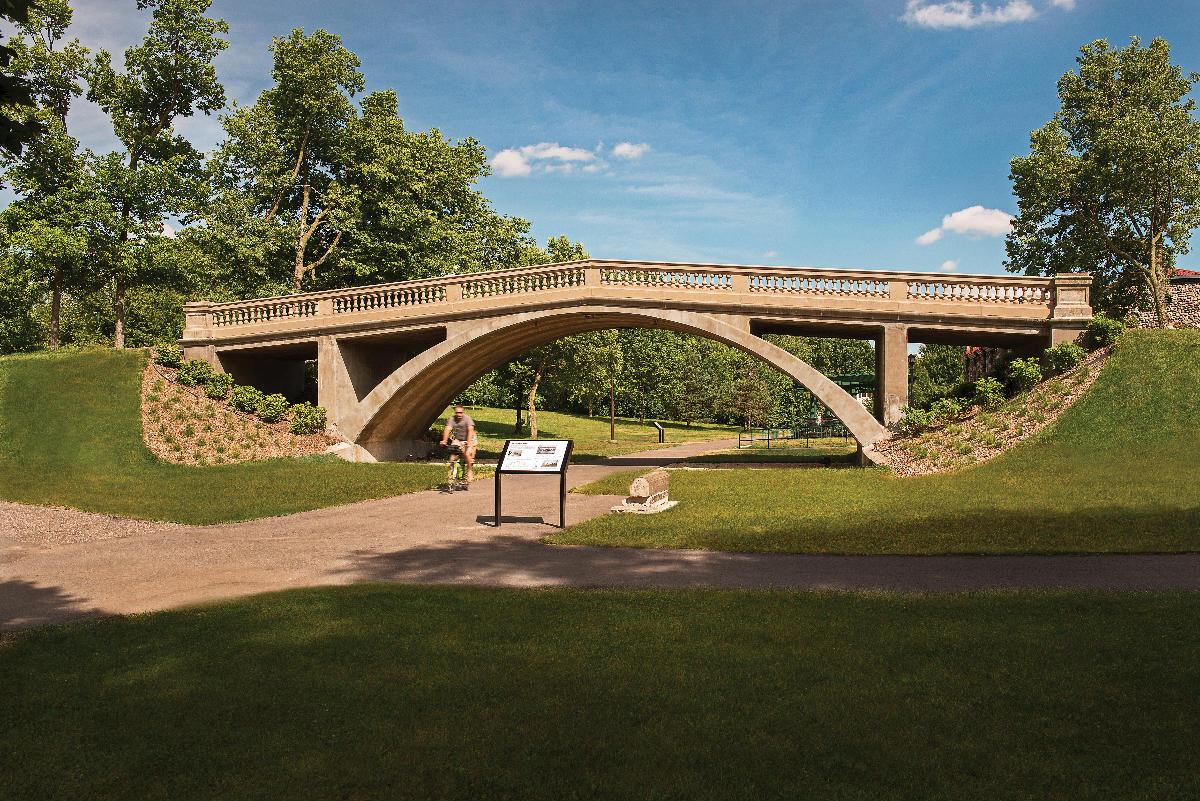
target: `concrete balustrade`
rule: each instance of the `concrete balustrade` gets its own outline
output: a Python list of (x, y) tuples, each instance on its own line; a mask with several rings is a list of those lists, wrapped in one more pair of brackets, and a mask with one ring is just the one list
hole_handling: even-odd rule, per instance
[[(447, 402), (480, 375), (509, 358), (558, 337), (608, 327), (660, 327), (712, 337), (759, 356), (808, 386), (847, 426), (864, 447), (887, 435), (884, 425), (897, 419), (907, 400), (907, 346), (910, 341), (994, 345), (1035, 353), (1050, 345), (1077, 338), (1090, 318), (1090, 276), (1022, 277), (601, 260), (571, 262), (227, 303), (196, 302), (185, 306), (186, 326), (181, 342), (188, 358), (203, 358), (253, 384), (256, 364), (263, 364), (262, 383), (294, 385), (295, 369), (285, 366), (317, 358), (321, 402), (342, 432), (364, 446), (363, 458), (405, 455)], [(878, 355), (875, 420), (856, 401), (800, 360), (760, 339), (768, 332), (872, 339)]]

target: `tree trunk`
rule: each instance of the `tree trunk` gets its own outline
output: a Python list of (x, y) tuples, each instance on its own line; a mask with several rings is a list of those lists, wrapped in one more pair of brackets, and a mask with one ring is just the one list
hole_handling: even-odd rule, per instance
[(1165, 329), (1170, 327), (1165, 306), (1165, 293), (1167, 281), (1165, 276), (1160, 269), (1160, 259), (1158, 247), (1151, 243), (1149, 282), (1149, 286), (1159, 327)]
[(615, 441), (615, 376), (610, 379), (610, 441)]
[(643, 426), (645, 423), (646, 401), (645, 394), (644, 392), (640, 394), (640, 412), (639, 423)]
[(116, 283), (114, 301), (115, 320), (114, 347), (118, 349), (125, 349), (125, 304), (126, 284), (123, 276), (117, 276)]
[(516, 400), (515, 405), (516, 420), (514, 430), (514, 434), (520, 434), (522, 426), (522, 405), (521, 401), (524, 394), (524, 388), (518, 385), (515, 395)]
[(309, 224), (307, 218), (310, 194), (310, 189), (306, 178), (302, 199), (302, 206), (300, 216), (300, 237), (297, 244), (295, 256), (294, 279), (293, 290), (299, 293), (304, 273), (304, 254), (307, 242), (307, 238), (304, 234)]
[(61, 268), (56, 267), (53, 271), (53, 284), (51, 300), (51, 311), (49, 335), (49, 347), (56, 350), (59, 346), (59, 337), (61, 302)]
[(528, 416), (531, 439), (536, 439), (537, 435), (536, 400), (536, 394), (539, 383), (544, 371), (552, 357), (554, 352), (553, 347), (544, 354), (534, 375), (528, 395)]

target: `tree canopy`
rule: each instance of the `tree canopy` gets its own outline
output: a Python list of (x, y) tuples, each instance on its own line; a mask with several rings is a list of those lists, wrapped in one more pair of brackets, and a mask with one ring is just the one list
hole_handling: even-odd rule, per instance
[(1031, 133), (1030, 155), (1011, 160), (1011, 178), (1020, 209), (1006, 244), (1009, 270), (1032, 275), (1091, 271), (1099, 304), (1122, 312), (1137, 303), (1142, 293), (1154, 305), (1160, 325), (1166, 325), (1164, 298), (1175, 256), (1188, 252), (1190, 234), (1200, 222), (1200, 124), (1192, 114), (1197, 105), (1189, 95), (1200, 74), (1186, 74), (1171, 62), (1168, 42), (1158, 37), (1144, 48), (1136, 36), (1127, 47), (1115, 51), (1105, 39), (1083, 46), (1076, 70), (1064, 74), (1057, 85), (1062, 108), (1045, 126)]

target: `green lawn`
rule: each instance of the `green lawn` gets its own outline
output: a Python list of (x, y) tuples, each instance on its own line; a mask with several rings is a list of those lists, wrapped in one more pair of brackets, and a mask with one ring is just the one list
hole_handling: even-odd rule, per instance
[[(1093, 388), (1044, 433), (988, 463), (952, 473), (901, 479), (880, 470), (802, 470), (674, 472), (670, 496), (681, 504), (655, 516), (610, 515), (590, 520), (548, 538), (555, 543), (678, 547), (751, 551), (844, 552), (848, 553), (1200, 551), (1200, 331), (1134, 331), (1127, 334)], [(582, 490), (610, 494), (614, 489), (602, 482)]]
[(526, 591), (361, 585), (273, 594), (229, 603), (21, 633), (0, 641), (0, 798), (470, 798), (1198, 798), (1196, 745), (1200, 740), (1200, 593), (993, 593), (927, 597), (789, 592), (676, 591), (672, 592)]
[[(678, 422), (662, 421), (665, 431), (664, 444), (658, 444), (656, 429), (648, 423), (642, 424), (635, 418), (616, 418), (617, 443), (609, 443), (610, 423), (607, 416), (589, 417), (544, 411), (538, 411), (538, 439), (569, 439), (574, 441), (572, 463), (682, 444), (687, 442), (738, 438), (738, 427), (694, 422), (690, 427)], [(465, 410), (476, 422), (480, 441), (479, 458), (497, 458), (506, 439), (520, 439), (528, 436), (528, 427), (523, 427), (521, 435), (514, 434), (515, 414), (514, 410), (486, 407), (470, 407)], [(453, 410), (449, 408), (437, 424), (439, 430)]]
[(25, 503), (64, 506), (115, 515), (201, 524), (235, 521), (285, 514), (431, 488), (444, 478), (444, 469), (436, 465), (400, 464), (350, 464), (333, 457), (270, 460), (265, 462), (201, 467), (172, 464), (158, 460), (142, 444), (139, 412), (141, 369), (146, 357), (141, 351), (93, 350), (0, 358), (0, 499)]
[(771, 442), (769, 447), (756, 441), (751, 447), (734, 448), (687, 458), (684, 462), (704, 464), (729, 463), (792, 463), (803, 464), (820, 463), (827, 458), (834, 463), (852, 463), (856, 460), (857, 444), (852, 438), (829, 438), (806, 440), (788, 440)]

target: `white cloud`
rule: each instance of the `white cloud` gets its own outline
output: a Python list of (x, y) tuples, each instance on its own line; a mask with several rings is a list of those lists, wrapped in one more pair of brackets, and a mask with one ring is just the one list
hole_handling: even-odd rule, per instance
[(603, 168), (603, 165), (599, 163), (592, 163), (584, 166), (582, 169), (584, 172), (591, 173), (597, 172)]
[(773, 250), (766, 252), (762, 254), (761, 258), (768, 259), (773, 259), (778, 256), (778, 252)]
[(1069, 11), (1074, 9), (1077, 0), (1050, 0), (1053, 6)]
[[(1038, 16), (1038, 11), (1026, 0), (1010, 0), (994, 6), (984, 2), (977, 4), (972, 0), (947, 0), (943, 2), (930, 2), (926, 0), (908, 0), (905, 13), (901, 19), (911, 25), (939, 29), (972, 28), (984, 25), (1028, 21)], [(1069, 9), (1075, 0), (1053, 0), (1054, 4)]]
[(557, 143), (542, 142), (537, 144), (502, 150), (493, 157), (490, 163), (497, 174), (503, 177), (513, 177), (529, 175), (537, 168), (545, 172), (557, 172), (570, 173), (576, 163), (585, 163), (590, 162), (589, 167), (599, 167), (596, 153), (585, 149), (562, 146)]
[(940, 227), (927, 231), (915, 240), (918, 245), (929, 245), (941, 239), (945, 232), (950, 232), (974, 236), (989, 236), (994, 237), (1003, 236), (1011, 231), (1012, 216), (998, 209), (987, 209), (980, 205), (976, 205), (945, 216)]
[(529, 175), (533, 169), (526, 159), (517, 149), (506, 149), (495, 155), (491, 161), (491, 165), (498, 175), (502, 177), (511, 177)]
[(651, 149), (648, 143), (635, 144), (630, 142), (622, 142), (613, 147), (612, 154), (615, 157), (630, 159), (639, 159), (643, 154)]
[(959, 260), (947, 260), (940, 265), (939, 270), (943, 272), (954, 272), (957, 268), (959, 264)]

